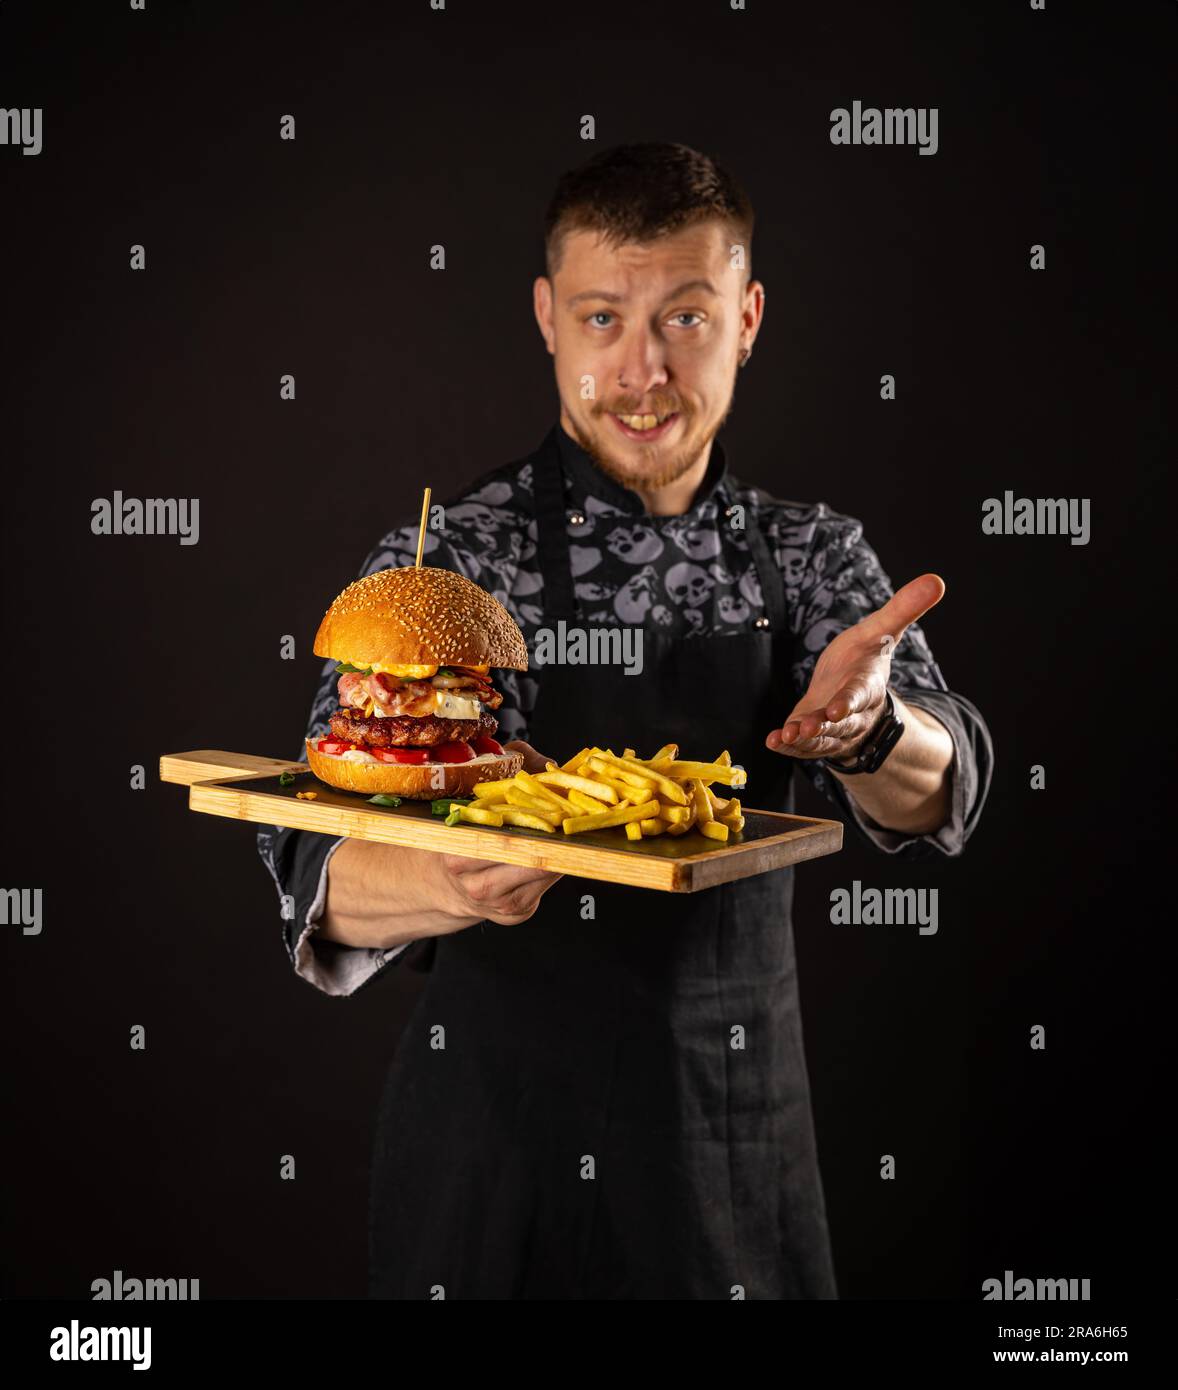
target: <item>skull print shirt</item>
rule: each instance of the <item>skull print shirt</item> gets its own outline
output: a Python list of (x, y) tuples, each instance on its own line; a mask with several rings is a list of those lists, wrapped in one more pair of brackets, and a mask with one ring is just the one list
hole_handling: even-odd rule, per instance
[[(602, 473), (560, 425), (556, 428), (566, 499), (566, 521), (575, 592), (587, 624), (656, 627), (674, 636), (745, 633), (765, 611), (757, 570), (738, 518), (753, 509), (781, 575), (794, 640), (793, 690), (782, 692), (782, 721), (807, 687), (819, 654), (836, 635), (888, 601), (894, 590), (859, 521), (823, 504), (781, 500), (732, 476), (724, 447), (714, 441), (707, 471), (688, 511), (675, 516), (650, 516), (639, 495)], [(426, 533), (422, 563), (457, 571), (487, 590), (506, 607), (530, 645), (543, 620), (543, 575), (539, 570), (533, 494), (533, 457), (489, 471), (443, 505), (444, 524)], [(797, 764), (819, 791), (834, 801), (872, 845), (890, 854), (960, 853), (977, 820), (988, 788), (992, 752), (986, 724), (970, 702), (949, 690), (918, 623), (912, 625), (895, 648), (889, 683), (908, 704), (927, 710), (946, 726), (954, 742), (952, 814), (945, 826), (927, 835), (908, 835), (881, 827), (860, 811), (840, 782), (803, 758)], [(313, 937), (325, 897), (326, 862), (341, 840), (267, 826), (259, 833), (259, 849), (287, 906), (287, 946), (298, 974), (328, 993), (351, 994), (402, 953), (337, 946)], [(501, 669), (494, 676), (504, 702), (496, 712), (499, 740), (526, 739), (538, 691), (536, 674)], [(368, 554), (359, 574), (415, 564), (418, 526), (415, 518), (388, 531)], [(306, 732), (322, 735), (337, 704), (334, 661), (324, 666)]]

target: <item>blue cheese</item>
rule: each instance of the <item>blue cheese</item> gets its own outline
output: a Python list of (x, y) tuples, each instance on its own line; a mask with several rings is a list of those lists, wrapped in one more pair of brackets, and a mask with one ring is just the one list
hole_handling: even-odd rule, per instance
[(455, 719), (479, 719), (481, 712), (481, 707), (478, 701), (447, 690), (438, 690), (437, 695), (437, 706), (435, 713), (436, 717)]
[(478, 719), (483, 711), (478, 700), (449, 690), (435, 690), (434, 695), (434, 709), (422, 709), (414, 706), (408, 711), (398, 711), (376, 705), (369, 697), (362, 706), (357, 707), (357, 712), (367, 717), (387, 718), (402, 717), (421, 717), (431, 714), (437, 717), (455, 719)]

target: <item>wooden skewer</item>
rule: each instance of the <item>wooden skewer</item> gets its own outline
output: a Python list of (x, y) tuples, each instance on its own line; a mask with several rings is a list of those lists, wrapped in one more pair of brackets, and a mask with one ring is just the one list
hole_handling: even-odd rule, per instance
[(427, 486), (424, 490), (422, 509), (420, 522), (416, 556), (415, 567), (421, 567), (426, 522), (428, 513), (431, 489)]

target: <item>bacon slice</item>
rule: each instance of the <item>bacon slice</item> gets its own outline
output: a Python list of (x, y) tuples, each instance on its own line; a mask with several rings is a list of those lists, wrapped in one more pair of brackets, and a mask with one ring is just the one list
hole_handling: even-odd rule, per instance
[[(425, 717), (432, 714), (436, 707), (436, 697), (440, 688), (432, 679), (405, 681), (385, 673), (366, 675), (353, 672), (340, 675), (337, 687), (340, 704), (345, 707), (365, 708), (371, 700), (385, 716)], [(445, 690), (476, 699), (488, 710), (498, 709), (504, 696), (492, 686), (487, 678), (475, 673), (461, 672), (460, 676), (446, 683)]]
[(429, 680), (401, 681), (385, 673), (378, 673), (365, 679), (365, 690), (382, 711), (390, 715), (412, 715), (416, 713), (429, 714), (436, 706), (435, 692)]
[(455, 672), (455, 677), (432, 677), (433, 682), (436, 686), (461, 694), (467, 694), (479, 700), (486, 707), (492, 709), (498, 708), (502, 703), (503, 697), (492, 685), (488, 675), (471, 671), (467, 668), (456, 666), (448, 668)]
[(360, 673), (351, 672), (341, 675), (337, 684), (337, 692), (341, 705), (363, 705), (365, 697), (363, 691), (364, 683), (366, 678)]

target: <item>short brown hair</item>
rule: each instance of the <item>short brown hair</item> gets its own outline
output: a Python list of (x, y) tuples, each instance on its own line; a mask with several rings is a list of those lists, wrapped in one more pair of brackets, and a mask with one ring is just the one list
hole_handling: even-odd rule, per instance
[(559, 268), (564, 235), (574, 230), (597, 230), (610, 244), (641, 243), (715, 217), (729, 223), (736, 240), (745, 247), (746, 265), (751, 275), (751, 248), (754, 220), (752, 204), (740, 184), (706, 155), (678, 143), (643, 143), (618, 146), (599, 153), (581, 166), (562, 175), (544, 217), (544, 247), (547, 273), (551, 278)]

